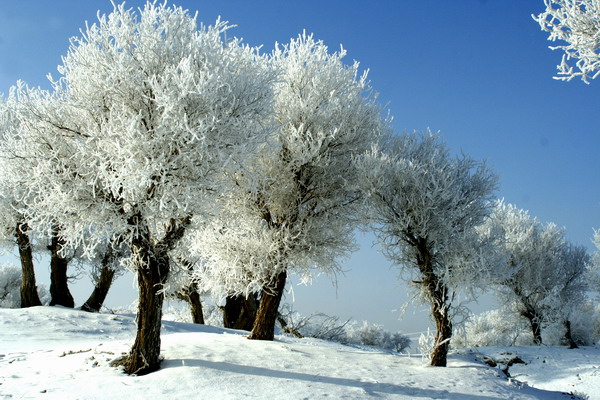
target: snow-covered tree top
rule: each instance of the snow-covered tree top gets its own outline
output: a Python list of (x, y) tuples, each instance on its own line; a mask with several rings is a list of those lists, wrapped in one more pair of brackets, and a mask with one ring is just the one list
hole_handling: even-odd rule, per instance
[(453, 157), (440, 137), (428, 132), (424, 134), (405, 134), (393, 137), (381, 148), (374, 148), (361, 159), (360, 163), (363, 175), (362, 181), (371, 203), (370, 217), (385, 253), (412, 274), (420, 257), (418, 248), (427, 249), (437, 274), (449, 287), (466, 287), (486, 274), (484, 259), (492, 254), (486, 247), (491, 243), (482, 243), (475, 229), (487, 217), (498, 178), (484, 165), (466, 156)]
[[(540, 24), (541, 29), (549, 33), (548, 41), (563, 41), (567, 44), (549, 47), (554, 50), (563, 50), (564, 53), (561, 64), (557, 66), (558, 72), (556, 79), (569, 81), (575, 77), (580, 77), (586, 84), (591, 79), (595, 79), (600, 73), (600, 1), (596, 0), (545, 0), (546, 10), (533, 18)], [(571, 60), (577, 60), (574, 65)]]
[[(168, 222), (202, 213), (207, 191), (218, 190), (218, 180), (212, 179), (234, 155), (245, 154), (240, 148), (251, 148), (254, 138), (263, 135), (272, 100), (273, 72), (265, 58), (259, 55), (257, 49), (242, 45), (238, 38), (225, 41), (224, 34), (231, 27), (220, 20), (213, 26), (198, 26), (196, 19), (181, 8), (149, 3), (137, 12), (118, 4), (110, 15), (100, 15), (97, 23), (86, 26), (79, 38), (74, 38), (59, 70), (62, 75), (54, 84), (51, 92), (21, 86), (15, 91), (20, 105), (21, 128), (13, 139), (23, 158), (32, 161), (29, 189), (28, 211), (39, 227), (47, 225), (49, 219), (59, 219), (67, 240), (77, 242), (84, 238), (102, 240), (127, 231), (135, 214), (143, 215), (144, 223), (160, 237)], [(29, 147), (31, 143), (40, 153), (33, 157)]]

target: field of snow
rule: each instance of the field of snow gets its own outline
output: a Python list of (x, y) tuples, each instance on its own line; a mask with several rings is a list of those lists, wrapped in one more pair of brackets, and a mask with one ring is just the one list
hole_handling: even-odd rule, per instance
[[(586, 348), (578, 350), (541, 347), (505, 348), (482, 348), (451, 353), (448, 368), (430, 368), (420, 356), (399, 355), (370, 348), (342, 345), (314, 339), (298, 339), (279, 335), (274, 342), (260, 342), (247, 340), (244, 332), (167, 321), (163, 323), (162, 352), (164, 359), (161, 370), (143, 377), (131, 377), (108, 365), (109, 361), (128, 351), (135, 334), (135, 317), (131, 315), (94, 314), (54, 307), (38, 307), (27, 309), (0, 309), (0, 398), (9, 399), (205, 399), (454, 399), (466, 400), (487, 399), (560, 399), (579, 398), (600, 399), (600, 348)], [(500, 361), (518, 357), (528, 364), (514, 364), (509, 369), (510, 379), (501, 371), (502, 363), (493, 368), (484, 363), (483, 354)]]

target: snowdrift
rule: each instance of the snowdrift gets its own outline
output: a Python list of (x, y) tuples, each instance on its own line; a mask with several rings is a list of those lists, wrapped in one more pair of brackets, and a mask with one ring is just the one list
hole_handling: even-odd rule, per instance
[[(278, 335), (274, 342), (247, 341), (245, 332), (188, 324), (163, 321), (162, 352), (164, 359), (160, 371), (141, 377), (129, 376), (109, 366), (109, 361), (128, 351), (135, 335), (135, 315), (94, 314), (56, 307), (36, 307), (28, 309), (0, 309), (0, 397), (7, 399), (175, 399), (187, 398), (208, 399), (446, 399), (474, 400), (479, 399), (566, 399), (579, 397), (565, 394), (571, 392), (600, 400), (600, 363), (600, 349), (588, 348), (574, 351), (560, 348), (487, 348), (451, 353), (448, 368), (430, 368), (420, 356), (391, 353), (371, 348), (342, 345), (314, 339), (298, 339)], [(529, 364), (511, 365), (509, 372), (512, 378), (508, 379), (499, 367), (490, 367), (483, 361), (483, 353), (496, 358), (508, 352), (516, 353)]]

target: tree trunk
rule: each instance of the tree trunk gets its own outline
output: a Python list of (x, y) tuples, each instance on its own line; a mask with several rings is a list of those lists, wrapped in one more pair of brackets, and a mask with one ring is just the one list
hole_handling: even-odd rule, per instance
[(436, 332), (433, 351), (432, 350), (430, 365), (433, 366), (446, 367), (447, 363), (447, 356), (452, 335), (452, 323), (449, 315), (450, 305), (447, 287), (434, 272), (433, 265), (433, 261), (427, 244), (427, 240), (422, 238), (412, 240), (416, 245), (418, 251), (417, 264), (423, 278), (421, 284), (425, 286), (427, 290), (431, 304), (432, 315), (436, 325)]
[(569, 345), (569, 349), (575, 349), (579, 347), (573, 339), (572, 334), (571, 323), (569, 320), (565, 320), (564, 323), (566, 330), (565, 335), (565, 339)]
[(521, 314), (528, 319), (531, 327), (533, 337), (533, 341), (535, 345), (542, 345), (541, 326), (540, 319), (537, 313), (530, 309), (529, 309)]
[(255, 322), (259, 306), (258, 298), (256, 294), (251, 294), (247, 297), (243, 296), (227, 296), (225, 307), (221, 307), (223, 314), (223, 322), (225, 328), (236, 329), (251, 331)]
[(273, 340), (275, 325), (278, 313), (278, 309), (284, 292), (287, 275), (285, 271), (279, 273), (273, 283), (275, 287), (270, 290), (266, 289), (262, 291), (260, 302), (256, 317), (249, 339), (258, 340)]
[(105, 300), (114, 278), (115, 271), (107, 260), (108, 253), (112, 253), (112, 250), (109, 249), (102, 262), (102, 268), (99, 276), (96, 282), (95, 287), (92, 293), (82, 306), (81, 309), (88, 312), (99, 312)]
[(28, 228), (27, 224), (23, 222), (19, 222), (16, 226), (16, 230), (15, 234), (19, 251), (22, 270), (22, 280), (20, 289), (21, 303), (21, 307), (23, 308), (35, 306), (40, 306), (41, 304), (37, 290), (31, 245), (27, 232)]
[(50, 245), (48, 248), (51, 253), (51, 278), (50, 289), (51, 299), (50, 304), (51, 306), (58, 305), (71, 308), (74, 308), (74, 300), (69, 290), (68, 285), (67, 271), (69, 260), (61, 256), (60, 253), (65, 243), (63, 239), (60, 236), (58, 229), (54, 229)]
[(196, 283), (191, 283), (183, 289), (176, 294), (179, 299), (185, 301), (189, 304), (193, 323), (198, 324), (205, 324), (201, 299), (200, 295), (198, 292)]
[(137, 272), (138, 276), (139, 296), (137, 319), (137, 332), (134, 344), (129, 354), (112, 362), (111, 366), (124, 366), (124, 371), (130, 375), (144, 375), (160, 369), (160, 349), (161, 341), (160, 334), (164, 293), (160, 291), (168, 276), (168, 265), (160, 265), (156, 260), (152, 260), (147, 266), (138, 268)]
[(149, 230), (145, 224), (139, 212), (128, 218), (128, 224), (133, 227), (136, 233), (131, 243), (131, 249), (136, 261), (136, 268), (138, 276), (139, 295), (137, 321), (137, 330), (135, 342), (129, 354), (113, 361), (111, 366), (123, 366), (126, 373), (132, 375), (144, 375), (157, 370), (160, 366), (160, 356), (162, 307), (164, 300), (164, 293), (162, 289), (168, 277), (170, 270), (169, 252), (183, 235), (186, 227), (190, 223), (191, 217), (180, 220), (171, 220), (167, 226), (164, 238), (154, 245)]
[(449, 307), (447, 303), (447, 289), (444, 287), (439, 289), (435, 299), (432, 301), (432, 312), (436, 325), (435, 347), (432, 352), (430, 365), (435, 366), (446, 367), (447, 363), (447, 355), (449, 350), (450, 342), (452, 335), (452, 324), (449, 315)]
[(189, 295), (189, 301), (192, 318), (193, 323), (198, 324), (205, 324), (201, 299), (199, 294), (197, 290), (193, 290)]

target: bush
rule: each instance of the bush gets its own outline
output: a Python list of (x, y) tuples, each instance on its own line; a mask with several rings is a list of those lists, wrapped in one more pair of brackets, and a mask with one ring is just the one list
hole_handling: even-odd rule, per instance
[[(20, 308), (21, 304), (20, 289), (22, 278), (22, 273), (21, 268), (11, 264), (0, 264), (0, 308)], [(38, 294), (42, 304), (47, 305), (51, 299), (48, 291), (43, 285), (37, 285)]]
[(498, 346), (533, 345), (533, 339), (532, 334), (525, 320), (521, 318), (513, 312), (506, 310), (492, 310), (472, 317), (466, 322), (463, 327), (456, 330), (451, 342), (452, 347), (456, 348)]
[(21, 303), (20, 296), (21, 274), (21, 269), (11, 264), (0, 264), (0, 308), (19, 308)]
[(348, 324), (347, 333), (347, 343), (372, 346), (397, 352), (401, 352), (410, 347), (411, 343), (409, 338), (399, 332), (394, 333), (384, 330), (383, 326), (374, 324), (370, 324), (364, 320), (361, 326), (355, 322)]
[(397, 352), (402, 352), (410, 346), (411, 342), (409, 338), (399, 332), (394, 333), (387, 331), (380, 325), (370, 324), (365, 320), (361, 324), (355, 321), (348, 320), (341, 322), (339, 317), (331, 316), (322, 313), (318, 313), (307, 316), (303, 316), (297, 312), (293, 312), (289, 306), (282, 307), (282, 316), (286, 324), (286, 331), (290, 332), (293, 331), (305, 337), (309, 337), (338, 342), (344, 344), (366, 345)]

